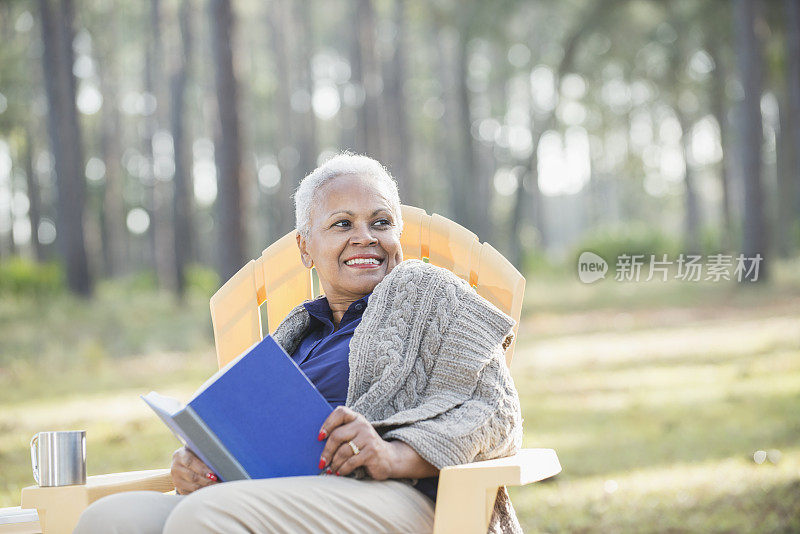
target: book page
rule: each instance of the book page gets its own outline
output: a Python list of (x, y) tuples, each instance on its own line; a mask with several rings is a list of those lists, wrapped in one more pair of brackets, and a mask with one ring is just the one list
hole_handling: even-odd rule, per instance
[(162, 395), (154, 391), (152, 391), (146, 395), (140, 397), (155, 410), (163, 412), (173, 416), (185, 406), (182, 403), (176, 399)]

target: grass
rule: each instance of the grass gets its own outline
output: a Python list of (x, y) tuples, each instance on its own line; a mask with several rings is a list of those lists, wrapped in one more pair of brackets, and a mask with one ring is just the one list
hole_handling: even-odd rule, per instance
[[(611, 279), (585, 286), (572, 277), (530, 276), (523, 323), (512, 370), (523, 406), (526, 447), (555, 447), (565, 470), (552, 480), (510, 491), (525, 532), (795, 532), (800, 530), (800, 342), (800, 271), (796, 262), (777, 266), (774, 283), (740, 287), (730, 284), (673, 282), (623, 283)], [(0, 300), (0, 507), (19, 505), (19, 488), (32, 483), (27, 440), (38, 430), (86, 428), (89, 474), (167, 466), (177, 442), (137, 397), (152, 389), (184, 399), (216, 368), (205, 295), (194, 295), (181, 307), (164, 295), (107, 284), (91, 304), (62, 297), (46, 302)], [(761, 465), (753, 458), (759, 449), (770, 453)]]
[[(529, 284), (528, 301), (534, 311), (525, 319), (512, 370), (523, 403), (525, 446), (556, 448), (565, 470), (551, 481), (511, 490), (512, 498), (526, 532), (795, 532), (800, 530), (800, 354), (800, 293), (795, 272), (786, 264), (776, 272), (775, 284), (738, 288), (731, 284), (682, 284), (678, 282), (627, 284), (607, 280), (588, 288), (576, 280), (535, 280)], [(755, 451), (770, 451), (769, 459), (760, 465), (753, 460)]]
[(0, 301), (0, 473), (0, 507), (19, 505), (19, 489), (32, 483), (28, 442), (33, 434), (42, 430), (87, 429), (87, 470), (89, 475), (119, 471), (166, 467), (178, 443), (137, 396), (153, 389), (185, 399), (216, 369), (207, 295), (191, 294), (180, 306), (169, 296), (127, 285), (124, 280), (100, 285), (95, 300), (88, 302), (62, 295), (51, 300), (13, 299), (5, 297)]

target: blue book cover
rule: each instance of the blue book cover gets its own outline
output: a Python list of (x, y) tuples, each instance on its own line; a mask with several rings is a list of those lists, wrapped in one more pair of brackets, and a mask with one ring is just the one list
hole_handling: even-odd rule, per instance
[(332, 408), (296, 364), (270, 335), (216, 372), (195, 394), (186, 406), (153, 392), (143, 397), (179, 438), (225, 481), (246, 478), (252, 479), (319, 474), (318, 462), (325, 444), (316, 439), (321, 425), (331, 412)]

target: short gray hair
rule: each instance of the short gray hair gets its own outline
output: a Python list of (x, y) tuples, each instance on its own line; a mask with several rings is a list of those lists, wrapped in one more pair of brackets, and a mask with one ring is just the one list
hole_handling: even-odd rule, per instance
[(358, 155), (348, 152), (342, 152), (330, 158), (304, 178), (300, 183), (294, 195), (296, 223), (296, 229), (303, 237), (308, 238), (310, 230), (311, 210), (317, 191), (324, 185), (336, 177), (344, 175), (364, 175), (385, 186), (385, 191), (388, 195), (389, 203), (395, 218), (395, 224), (401, 234), (403, 226), (401, 207), (397, 183), (384, 166), (376, 160), (364, 155)]

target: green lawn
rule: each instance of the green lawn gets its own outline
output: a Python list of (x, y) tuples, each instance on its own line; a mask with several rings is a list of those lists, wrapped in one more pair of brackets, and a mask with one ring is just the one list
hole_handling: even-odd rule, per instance
[[(774, 285), (738, 288), (731, 284), (650, 283), (628, 284), (607, 280), (590, 287), (575, 281), (531, 281), (528, 298), (532, 312), (525, 321), (512, 369), (523, 402), (525, 446), (557, 449), (564, 471), (552, 481), (512, 490), (512, 497), (526, 532), (800, 532), (800, 290), (795, 265), (785, 264), (777, 273)], [(753, 454), (760, 450), (770, 453), (764, 464), (755, 463)]]
[[(785, 263), (777, 270), (775, 282), (765, 286), (679, 282), (627, 284), (608, 279), (587, 287), (573, 278), (529, 276), (526, 310), (512, 370), (523, 403), (525, 446), (556, 448), (565, 471), (551, 481), (511, 490), (514, 503), (526, 532), (790, 532), (800, 530), (800, 277), (797, 263)], [(185, 399), (216, 367), (205, 296), (195, 295), (179, 307), (167, 297), (106, 284), (91, 305), (63, 297), (44, 302), (0, 300), (0, 507), (19, 505), (19, 488), (32, 483), (27, 442), (36, 430), (87, 429), (88, 474), (167, 466), (177, 443), (137, 396), (153, 389)], [(754, 462), (755, 451), (769, 452), (762, 464)]]
[(177, 442), (138, 396), (153, 389), (185, 399), (216, 369), (207, 296), (191, 294), (184, 305), (178, 305), (169, 296), (128, 286), (123, 282), (101, 284), (95, 300), (89, 303), (64, 296), (44, 301), (0, 299), (0, 507), (19, 505), (19, 489), (33, 483), (28, 444), (33, 433), (43, 430), (87, 429), (87, 469), (89, 475), (126, 470), (167, 467)]

